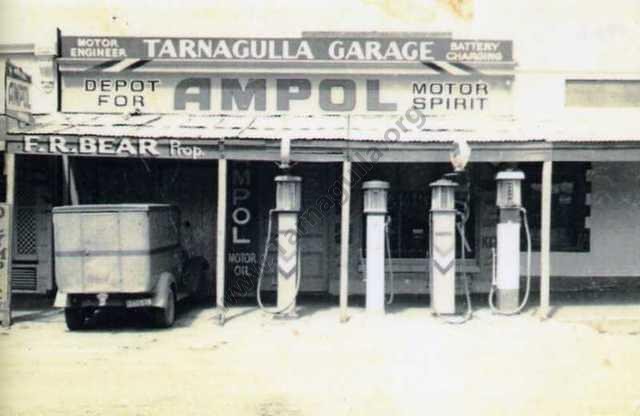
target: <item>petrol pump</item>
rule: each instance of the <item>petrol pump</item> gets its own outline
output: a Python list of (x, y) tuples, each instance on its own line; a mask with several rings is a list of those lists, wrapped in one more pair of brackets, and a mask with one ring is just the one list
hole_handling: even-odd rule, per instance
[(388, 239), (387, 200), (389, 186), (388, 182), (374, 180), (363, 183), (364, 197), (364, 213), (366, 217), (366, 261), (365, 265), (366, 287), (365, 309), (368, 314), (385, 314), (385, 243)]
[(431, 200), (430, 221), (431, 239), (430, 250), (431, 306), (436, 315), (448, 315), (455, 314), (455, 275), (456, 271), (455, 258), (456, 244), (455, 227), (456, 215), (454, 193), (457, 184), (451, 180), (443, 178), (430, 184), (432, 196)]
[[(493, 260), (493, 276), (491, 289), (489, 295), (489, 305), (494, 313), (504, 315), (512, 315), (521, 312), (527, 303), (530, 292), (531, 276), (531, 240), (526, 211), (521, 202), (521, 184), (525, 177), (523, 172), (511, 170), (501, 171), (496, 176), (497, 188), (496, 203), (500, 211), (497, 229), (497, 242)], [(526, 276), (526, 287), (524, 297), (521, 303), (519, 299), (520, 279), (520, 241), (521, 215), (525, 228), (527, 245)]]
[[(257, 301), (260, 308), (266, 312), (282, 318), (296, 318), (296, 299), (300, 288), (301, 272), (301, 265), (300, 246), (298, 236), (298, 216), (301, 209), (301, 197), (302, 177), (286, 174), (289, 169), (289, 142), (282, 144), (281, 153), (282, 160), (280, 167), (285, 171), (285, 175), (279, 175), (274, 178), (276, 186), (276, 208), (269, 210), (267, 233), (263, 255), (257, 283)], [(261, 289), (270, 243), (273, 215), (277, 214), (278, 233), (277, 244), (277, 306), (275, 310), (269, 310), (264, 307), (261, 297)]]
[(454, 172), (445, 175), (445, 177), (430, 184), (431, 190), (431, 207), (429, 215), (430, 233), (429, 260), (431, 303), (434, 315), (446, 317), (445, 322), (452, 324), (463, 324), (472, 318), (472, 309), (469, 278), (466, 273), (462, 272), (467, 307), (464, 316), (455, 319), (451, 316), (456, 314), (456, 246), (457, 242), (456, 231), (459, 236), (461, 259), (464, 263), (466, 253), (470, 248), (466, 238), (465, 226), (470, 214), (470, 186), (468, 176), (465, 168), (470, 158), (471, 149), (465, 141), (456, 141), (450, 157)]

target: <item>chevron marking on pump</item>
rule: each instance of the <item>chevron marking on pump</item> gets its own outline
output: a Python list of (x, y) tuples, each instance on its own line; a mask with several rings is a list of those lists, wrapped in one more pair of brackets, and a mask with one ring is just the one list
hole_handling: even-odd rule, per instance
[(282, 266), (278, 266), (278, 271), (280, 275), (286, 279), (290, 278), (296, 271), (297, 267), (298, 266), (294, 263), (289, 270), (284, 269)]
[(438, 245), (434, 245), (434, 249), (436, 253), (443, 257), (444, 257), (450, 254), (454, 248), (452, 243), (443, 248)]
[(440, 265), (440, 264), (438, 261), (434, 260), (434, 265), (437, 270), (441, 273), (444, 274), (448, 272), (453, 266), (455, 262), (455, 259), (453, 259), (445, 266), (444, 267)]

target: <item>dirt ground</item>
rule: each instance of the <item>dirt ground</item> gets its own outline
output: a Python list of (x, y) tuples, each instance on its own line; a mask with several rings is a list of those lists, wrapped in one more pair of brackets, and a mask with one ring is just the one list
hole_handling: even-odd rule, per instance
[(68, 333), (61, 312), (50, 308), (19, 311), (16, 324), (9, 330), (0, 330), (0, 414), (5, 415), (361, 415), (640, 415), (640, 308), (637, 304), (595, 306), (587, 303), (558, 308), (551, 319), (541, 321), (532, 307), (524, 315), (508, 318), (493, 316), (483, 305), (472, 321), (460, 327), (443, 324), (418, 302), (399, 300), (384, 317), (367, 317), (361, 307), (350, 307), (351, 320), (341, 325), (335, 300), (306, 301), (301, 308), (301, 317), (294, 321), (275, 321), (249, 305), (230, 308), (225, 327), (217, 326), (213, 307), (182, 307), (177, 325), (169, 330), (149, 330), (143, 317), (105, 314), (92, 330)]

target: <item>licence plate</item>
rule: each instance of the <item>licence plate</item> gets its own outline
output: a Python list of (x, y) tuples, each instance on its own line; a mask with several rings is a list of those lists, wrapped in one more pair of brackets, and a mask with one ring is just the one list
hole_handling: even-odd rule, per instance
[(126, 302), (126, 306), (127, 308), (131, 308), (142, 307), (151, 306), (152, 302), (153, 301), (149, 298), (144, 298), (146, 299), (141, 299), (127, 300)]

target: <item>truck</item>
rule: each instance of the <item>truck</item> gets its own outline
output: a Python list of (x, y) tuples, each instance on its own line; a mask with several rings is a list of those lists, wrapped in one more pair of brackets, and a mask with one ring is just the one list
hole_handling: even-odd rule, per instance
[(208, 265), (202, 257), (189, 257), (180, 244), (180, 232), (181, 226), (179, 210), (174, 206), (163, 204), (102, 204), (98, 205), (79, 205), (54, 207), (53, 213), (55, 274), (57, 290), (54, 306), (64, 308), (66, 324), (71, 331), (83, 328), (91, 315), (99, 308), (145, 308), (150, 311), (154, 322), (159, 327), (167, 328), (172, 326), (176, 318), (176, 303), (189, 296), (194, 296), (201, 286)]

